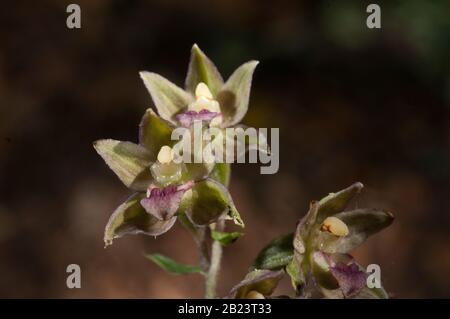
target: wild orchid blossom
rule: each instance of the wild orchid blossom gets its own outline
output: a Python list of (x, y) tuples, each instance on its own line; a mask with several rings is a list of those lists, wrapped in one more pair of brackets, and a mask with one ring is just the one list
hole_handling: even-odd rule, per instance
[[(248, 61), (235, 70), (225, 83), (213, 62), (202, 52), (198, 46), (194, 45), (191, 50), (191, 54), (184, 90), (163, 77), (155, 73), (145, 71), (139, 72), (151, 96), (159, 115), (164, 119), (176, 126), (191, 128), (193, 123), (200, 121), (204, 122), (207, 127), (213, 127), (220, 130), (220, 134), (215, 134), (213, 143), (224, 148), (228, 140), (244, 144), (237, 150), (244, 152), (251, 149), (269, 152), (266, 137), (262, 133), (256, 138), (251, 138), (246, 141), (235, 141), (234, 132), (225, 128), (232, 127), (244, 129), (243, 125), (239, 124), (247, 112), (248, 108), (252, 79), (254, 71), (259, 61)], [(241, 154), (233, 154), (233, 157), (244, 156)]]
[(227, 298), (240, 299), (266, 299), (272, 294), (276, 287), (278, 283), (282, 278), (284, 273), (283, 270), (277, 270), (275, 271), (264, 269), (260, 270), (254, 270), (247, 274), (243, 281), (242, 281), (232, 288)]
[[(244, 227), (243, 223), (227, 189), (231, 169), (228, 164), (200, 162), (200, 163), (175, 160), (177, 155), (174, 151), (175, 142), (172, 138), (173, 131), (179, 126), (190, 129), (195, 122), (201, 121), (204, 126), (216, 126), (222, 128), (238, 123), (247, 111), (252, 74), (257, 62), (253, 61), (245, 64), (236, 70), (225, 84), (213, 63), (194, 44), (192, 51), (185, 91), (157, 74), (141, 71), (141, 76), (151, 95), (159, 116), (149, 108), (146, 112), (140, 124), (138, 144), (109, 139), (101, 140), (94, 143), (95, 149), (124, 184), (136, 192), (114, 211), (107, 224), (104, 239), (106, 246), (111, 244), (113, 240), (126, 234), (142, 234), (157, 236), (167, 232), (178, 219), (193, 235), (201, 253), (201, 271), (205, 276), (206, 297), (214, 297), (217, 278), (223, 246), (228, 245), (242, 234), (238, 232), (224, 233), (225, 219), (231, 219), (238, 225)], [(170, 267), (180, 273), (196, 271), (197, 267), (186, 267), (158, 254), (154, 254), (148, 257), (160, 265), (172, 263)], [(211, 253), (208, 252), (208, 243), (212, 239)]]
[(243, 118), (247, 112), (253, 73), (259, 61), (250, 61), (237, 68), (225, 83), (223, 79), (213, 62), (202, 52), (198, 46), (193, 45), (184, 90), (158, 74), (144, 71), (140, 74), (153, 100), (159, 115), (165, 120), (176, 126), (187, 126), (192, 123), (194, 119), (201, 117), (206, 120), (210, 121), (210, 125), (217, 126), (223, 128), (238, 124)]
[[(383, 229), (392, 223), (394, 217), (391, 213), (375, 209), (363, 209), (345, 210), (353, 198), (360, 192), (363, 187), (362, 183), (355, 183), (349, 187), (336, 193), (332, 193), (320, 200), (312, 202), (308, 213), (299, 221), (295, 233), (284, 236), (275, 240), (263, 249), (254, 262), (251, 274), (262, 270), (271, 271), (264, 274), (263, 279), (267, 277), (279, 279), (279, 274), (274, 272), (284, 270), (291, 278), (292, 283), (298, 297), (305, 298), (319, 297), (336, 298), (388, 298), (387, 294), (383, 288), (370, 288), (366, 286), (367, 271), (352, 258), (348, 253), (360, 245), (371, 235)], [(232, 290), (232, 295), (242, 298), (251, 298), (243, 293), (235, 294), (243, 286), (248, 286), (248, 278)], [(272, 290), (278, 281), (272, 279), (271, 286)], [(250, 275), (254, 280), (258, 281), (259, 276)], [(266, 297), (271, 294), (262, 294)]]
[[(190, 130), (200, 121), (202, 130), (213, 127), (224, 132), (225, 140), (214, 140), (219, 144), (229, 138), (225, 129), (238, 125), (247, 112), (252, 75), (258, 62), (253, 61), (242, 64), (225, 83), (215, 66), (195, 44), (192, 49), (185, 91), (156, 73), (141, 72), (141, 76), (151, 95), (159, 116), (151, 109), (147, 110), (139, 125), (139, 144), (109, 139), (96, 141), (93, 146), (107, 164), (125, 185), (135, 193), (116, 209), (107, 223), (104, 239), (106, 246), (112, 244), (113, 239), (129, 234), (142, 234), (157, 236), (167, 232), (177, 220), (192, 233), (200, 251), (200, 266), (194, 266), (180, 264), (158, 253), (146, 256), (170, 273), (185, 274), (199, 272), (205, 276), (205, 297), (214, 298), (223, 247), (232, 243), (243, 233), (225, 231), (225, 220), (231, 219), (239, 226), (244, 226), (239, 214), (227, 189), (230, 175), (230, 165), (221, 163), (201, 163), (181, 161), (174, 149), (178, 143), (172, 139), (172, 133), (180, 126)], [(330, 194), (319, 201), (313, 201), (307, 214), (298, 222), (295, 233), (276, 239), (260, 252), (246, 277), (231, 290), (227, 298), (246, 298), (255, 299), (272, 298), (278, 283), (285, 274), (289, 274), (295, 293), (294, 298), (388, 298), (383, 288), (369, 288), (366, 284), (367, 273), (364, 268), (355, 261), (349, 252), (361, 244), (371, 235), (390, 225), (394, 215), (381, 210), (371, 209), (346, 210), (349, 203), (363, 188), (362, 183), (356, 183), (341, 191)], [(257, 141), (257, 148), (267, 151), (267, 145), (264, 139)], [(254, 147), (255, 141), (244, 141), (248, 149)]]
[(179, 215), (186, 216), (194, 226), (204, 226), (222, 219), (229, 218), (234, 219), (236, 223), (243, 224), (228, 191), (217, 179), (209, 178), (201, 164), (174, 163), (174, 153), (171, 147), (173, 143), (170, 138), (173, 127), (149, 109), (144, 115), (140, 125), (139, 144), (108, 139), (96, 141), (94, 147), (108, 165), (125, 185), (136, 192), (114, 211), (106, 227), (104, 240), (106, 245), (110, 245), (113, 239), (128, 234), (142, 234), (157, 236), (166, 232), (173, 226)]

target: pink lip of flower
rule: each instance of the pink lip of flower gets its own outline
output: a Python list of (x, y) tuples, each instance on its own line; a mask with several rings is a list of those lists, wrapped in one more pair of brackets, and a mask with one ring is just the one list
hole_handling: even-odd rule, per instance
[(360, 270), (357, 264), (353, 262), (349, 264), (339, 262), (329, 268), (332, 274), (338, 282), (341, 289), (343, 293), (346, 298), (354, 296), (359, 293), (366, 283), (366, 273)]
[(315, 258), (322, 258), (328, 264), (329, 270), (331, 274), (337, 282), (345, 298), (350, 298), (357, 295), (364, 287), (366, 283), (367, 276), (366, 272), (362, 270), (354, 260), (352, 256), (347, 254), (338, 254), (341, 260), (335, 260), (335, 258), (328, 254), (320, 251), (314, 253)]
[(185, 192), (193, 187), (194, 183), (192, 180), (188, 182), (177, 186), (175, 185), (168, 186), (164, 188), (150, 187), (147, 192), (147, 196), (140, 201), (141, 204), (148, 214), (152, 215), (159, 220), (165, 221), (169, 220), (174, 217), (178, 209), (183, 196)]
[(217, 112), (212, 112), (206, 109), (203, 109), (198, 112), (194, 111), (188, 111), (177, 115), (176, 118), (180, 123), (183, 127), (190, 127), (194, 122), (199, 121), (206, 121), (208, 122), (221, 114)]

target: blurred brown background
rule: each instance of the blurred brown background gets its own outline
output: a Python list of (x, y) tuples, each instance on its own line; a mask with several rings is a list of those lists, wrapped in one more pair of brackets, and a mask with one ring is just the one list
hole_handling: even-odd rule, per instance
[[(103, 229), (109, 215), (130, 193), (111, 172), (92, 148), (92, 141), (106, 137), (136, 141), (138, 121), (152, 101), (138, 75), (139, 70), (156, 71), (182, 86), (192, 43), (196, 42), (214, 60), (226, 78), (240, 64), (250, 59), (261, 60), (254, 78), (250, 109), (243, 123), (258, 127), (279, 127), (281, 136), (280, 171), (275, 175), (260, 175), (258, 165), (234, 165), (231, 192), (247, 226), (245, 236), (226, 251), (220, 289), (222, 295), (245, 275), (247, 268), (259, 250), (273, 237), (293, 230), (296, 220), (306, 212), (309, 202), (360, 180), (367, 186), (357, 204), (389, 209), (397, 216), (393, 226), (372, 238), (354, 253), (363, 264), (376, 263), (381, 265), (383, 282), (388, 291), (399, 297), (450, 297), (450, 180), (450, 26), (448, 1), (376, 1), (382, 8), (382, 30), (369, 30), (365, 25), (367, 1), (300, 1), (296, 2), (247, 0), (233, 1), (75, 1), (82, 9), (82, 29), (73, 31), (66, 28), (66, 6), (73, 1), (12, 1), (0, 9), (0, 297), (108, 297), (178, 298), (203, 296), (200, 276), (177, 277), (166, 274), (141, 255), (145, 252), (161, 252), (179, 261), (194, 263), (197, 257), (195, 246), (184, 229), (179, 226), (157, 239), (137, 236), (118, 239), (111, 248), (103, 249)], [(78, 263), (82, 270), (82, 289), (66, 289), (66, 265)], [(284, 282), (279, 292), (287, 291), (288, 283)]]

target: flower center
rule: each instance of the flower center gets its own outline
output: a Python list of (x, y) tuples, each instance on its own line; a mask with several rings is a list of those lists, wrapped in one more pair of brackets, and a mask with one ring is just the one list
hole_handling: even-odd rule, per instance
[(172, 148), (168, 146), (162, 146), (157, 156), (157, 160), (161, 163), (163, 164), (167, 164), (173, 161), (174, 155)]
[[(220, 113), (220, 108), (219, 101), (215, 100), (211, 92), (206, 84), (201, 82), (196, 86), (195, 93), (196, 100), (188, 106), (188, 110), (191, 111), (199, 112), (203, 110), (206, 110), (210, 112)], [(210, 126), (219, 126), (222, 122), (222, 116), (218, 115), (210, 122)]]
[(196, 86), (195, 92), (196, 98), (204, 97), (211, 100), (213, 99), (212, 93), (210, 91), (208, 87), (205, 83), (201, 82)]
[(347, 236), (349, 232), (348, 226), (341, 220), (339, 218), (335, 217), (327, 217), (323, 222), (321, 226), (321, 230), (329, 232), (336, 236), (341, 237)]
[(178, 164), (174, 162), (174, 152), (172, 148), (168, 146), (162, 146), (157, 156), (157, 161), (152, 165), (150, 169), (153, 176), (157, 182), (163, 185), (167, 185), (177, 181), (181, 178), (182, 174), (183, 168), (182, 164)]

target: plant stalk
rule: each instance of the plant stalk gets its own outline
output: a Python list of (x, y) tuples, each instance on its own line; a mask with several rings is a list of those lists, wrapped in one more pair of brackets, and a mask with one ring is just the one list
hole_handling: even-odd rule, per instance
[(208, 273), (210, 266), (210, 260), (208, 248), (207, 235), (206, 229), (198, 229), (200, 230), (196, 233), (195, 240), (197, 244), (199, 252), (200, 264), (202, 270), (205, 275)]
[[(222, 247), (221, 243), (217, 241), (213, 241), (211, 251), (211, 256), (209, 264), (208, 270), (205, 275), (205, 298), (210, 299), (217, 298), (216, 293), (217, 283), (219, 275), (222, 256)], [(223, 231), (224, 227), (224, 220), (219, 220), (216, 224), (216, 231)]]

